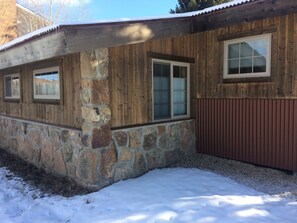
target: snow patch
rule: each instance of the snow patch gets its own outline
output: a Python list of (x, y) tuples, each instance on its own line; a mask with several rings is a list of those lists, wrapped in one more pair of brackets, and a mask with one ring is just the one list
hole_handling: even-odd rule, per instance
[(86, 223), (109, 222), (121, 223), (136, 222), (197, 222), (201, 223), (230, 222), (259, 222), (266, 223), (277, 222), (288, 223), (296, 221), (297, 211), (297, 202), (266, 195), (244, 186), (219, 175), (197, 169), (174, 168), (170, 169), (154, 170), (139, 178), (122, 181), (91, 194), (66, 198), (59, 196), (48, 196), (42, 197), (33, 195), (38, 193), (38, 189), (32, 189), (20, 179), (12, 177), (10, 172), (4, 168), (0, 168), (0, 215), (1, 223), (16, 223), (29, 222), (36, 223), (45, 222), (49, 223), (54, 222)]

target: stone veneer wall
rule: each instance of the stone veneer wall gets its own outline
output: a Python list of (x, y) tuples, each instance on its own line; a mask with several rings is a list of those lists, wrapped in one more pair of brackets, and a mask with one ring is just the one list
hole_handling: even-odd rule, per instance
[(158, 124), (138, 127), (129, 129), (125, 129), (113, 131), (113, 142), (115, 143), (117, 150), (117, 155), (118, 159), (116, 165), (113, 179), (116, 181), (139, 176), (152, 169), (169, 166), (175, 163), (181, 158), (195, 153), (196, 149), (195, 120), (188, 120), (186, 121), (181, 121)]
[(82, 136), (81, 131), (78, 131), (39, 123), (26, 121), (18, 119), (11, 118), (4, 116), (0, 116), (0, 147), (5, 149), (9, 152), (19, 156), (26, 161), (40, 168), (44, 169), (48, 172), (54, 173), (55, 175), (66, 176), (73, 178), (77, 178), (77, 171), (80, 167), (79, 164), (80, 154), (86, 144), (86, 142)]
[(80, 185), (96, 190), (118, 181), (139, 176), (151, 169), (165, 167), (176, 162), (180, 157), (194, 153), (196, 149), (195, 142), (195, 120), (173, 122), (112, 131), (112, 139), (109, 147), (102, 149), (93, 149), (87, 147), (88, 142), (81, 131), (21, 120), (0, 116), (0, 147), (5, 149), (38, 167), (59, 176), (67, 176), (73, 179)]
[(80, 156), (81, 168), (78, 169), (77, 174), (80, 180), (79, 183), (83, 184), (84, 186), (101, 188), (105, 186), (110, 185), (113, 181), (113, 167), (117, 161), (116, 148), (112, 142), (111, 121), (110, 96), (109, 83), (108, 78), (109, 54), (107, 48), (102, 48), (91, 51), (81, 52), (80, 54), (81, 70), (81, 88), (82, 126), (82, 134), (88, 144), (84, 147), (84, 151)]

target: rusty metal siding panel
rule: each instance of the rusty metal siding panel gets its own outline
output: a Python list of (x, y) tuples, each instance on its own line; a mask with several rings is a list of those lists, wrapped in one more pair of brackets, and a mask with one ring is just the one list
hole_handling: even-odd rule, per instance
[(297, 171), (297, 99), (197, 99), (197, 148), (198, 152), (221, 157), (243, 161), (276, 168)]

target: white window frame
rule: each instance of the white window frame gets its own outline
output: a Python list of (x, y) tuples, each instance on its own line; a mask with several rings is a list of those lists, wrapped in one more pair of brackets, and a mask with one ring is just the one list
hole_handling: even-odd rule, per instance
[[(226, 41), (224, 41), (224, 71), (223, 78), (226, 79), (243, 78), (247, 78), (266, 77), (270, 77), (271, 73), (271, 32), (270, 34), (266, 34), (258, 35), (247, 37), (234, 39)], [(265, 38), (267, 42), (267, 46), (266, 63), (266, 72), (251, 73), (237, 74), (228, 74), (228, 46), (231, 44), (241, 43), (241, 42), (259, 39), (260, 38)]]
[[(61, 88), (61, 86), (59, 66), (54, 66), (56, 67), (52, 67), (41, 69), (33, 70), (33, 83), (34, 95), (34, 99), (54, 100), (60, 100)], [(55, 72), (57, 71), (58, 73), (59, 93), (58, 95), (38, 95), (36, 94), (35, 77), (36, 74), (39, 74), (51, 72)]]
[[(4, 98), (7, 99), (20, 99), (21, 92), (20, 90), (20, 94), (18, 96), (14, 96), (12, 93), (11, 91), (11, 94), (13, 96), (6, 96), (6, 85), (5, 78), (10, 77), (11, 79), (15, 77), (18, 77), (19, 81), (19, 85), (21, 84), (20, 81), (20, 75), (19, 73), (16, 73), (12, 74), (4, 75), (4, 80), (3, 78), (4, 84)], [(20, 85), (19, 87), (21, 88)]]
[[(176, 120), (180, 119), (189, 118), (190, 116), (190, 65), (189, 63), (173, 61), (168, 60), (156, 59), (152, 59), (152, 116), (153, 122), (167, 121), (176, 119)], [(165, 63), (170, 64), (170, 109), (171, 115), (170, 113), (170, 118), (159, 119), (155, 119), (154, 116), (154, 72), (153, 68), (154, 62)], [(187, 113), (186, 115), (182, 115), (174, 116), (173, 91), (173, 67), (174, 65), (187, 67)]]

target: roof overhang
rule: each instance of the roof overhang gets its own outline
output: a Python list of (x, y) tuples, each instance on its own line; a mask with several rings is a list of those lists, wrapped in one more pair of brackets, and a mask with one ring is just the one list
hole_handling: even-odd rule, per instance
[(224, 10), (219, 10), (215, 11), (210, 14), (204, 14), (197, 16), (193, 19), (193, 32), (201, 32), (232, 25), (236, 24), (245, 23), (262, 19), (267, 18), (285, 15), (297, 12), (297, 0), (249, 0), (247, 3), (234, 6)]
[(67, 54), (96, 49), (143, 42), (152, 39), (167, 37), (177, 36), (190, 33), (192, 27), (190, 18), (185, 18), (163, 19), (127, 22), (90, 24), (76, 25), (66, 25), (60, 26), (56, 29), (51, 30), (38, 36), (35, 36), (19, 43), (14, 44), (1, 52), (0, 53), (0, 69), (7, 68), (33, 62), (60, 56)]
[(248, 22), (269, 17), (283, 15), (297, 12), (297, 0), (236, 0), (235, 1), (201, 11), (178, 15), (173, 17), (114, 22), (107, 22), (84, 24), (76, 24), (62, 25), (32, 33), (25, 38), (13, 41), (5, 46), (0, 48), (0, 70), (7, 68), (73, 53), (95, 49), (144, 42), (153, 39), (168, 37), (172, 37), (197, 32), (201, 32), (230, 25)]

